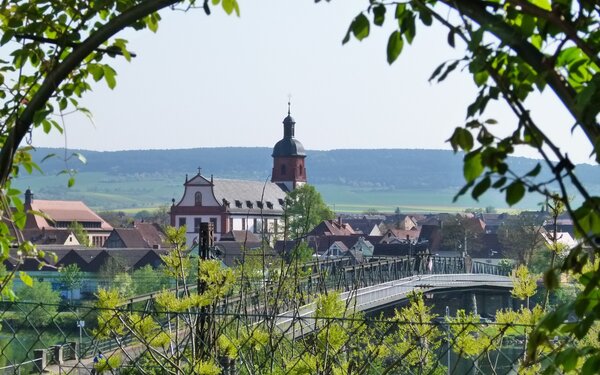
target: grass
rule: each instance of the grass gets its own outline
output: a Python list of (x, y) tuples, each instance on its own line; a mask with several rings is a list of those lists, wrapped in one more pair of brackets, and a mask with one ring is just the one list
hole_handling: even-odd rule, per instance
[[(151, 210), (163, 205), (170, 205), (173, 198), (178, 201), (183, 192), (183, 177), (149, 174), (134, 174), (128, 175), (99, 172), (82, 172), (77, 175), (75, 186), (67, 188), (68, 175), (41, 175), (23, 176), (15, 180), (14, 186), (23, 191), (30, 186), (36, 199), (82, 200), (95, 210), (120, 210), (129, 213), (135, 213), (141, 210)], [(360, 213), (370, 211), (393, 212), (398, 206), (402, 212), (461, 212), (468, 208), (492, 206), (502, 211), (507, 209), (503, 195), (496, 192), (487, 193), (478, 203), (468, 196), (460, 198), (456, 204), (451, 201), (460, 187), (442, 187), (438, 189), (400, 190), (360, 188), (346, 185), (316, 184), (324, 199), (335, 211)], [(536, 209), (538, 203), (528, 198), (518, 208)]]

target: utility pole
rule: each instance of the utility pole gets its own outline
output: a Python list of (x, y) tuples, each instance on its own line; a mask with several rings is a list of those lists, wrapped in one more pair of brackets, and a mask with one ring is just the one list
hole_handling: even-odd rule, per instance
[[(207, 287), (205, 282), (201, 280), (200, 273), (200, 267), (202, 262), (209, 260), (209, 255), (210, 249), (214, 244), (214, 227), (212, 222), (202, 222), (199, 227), (198, 258), (198, 269), (197, 292), (199, 295), (205, 292)], [(208, 313), (208, 308), (205, 306), (200, 308), (199, 313), (199, 320), (197, 326), (197, 351), (201, 354), (201, 358), (205, 358), (208, 355), (211, 348), (212, 339), (210, 329), (211, 322)]]
[(450, 333), (450, 328), (449, 321), (450, 315), (449, 310), (449, 306), (446, 306), (445, 311), (446, 320), (447, 336), (447, 374), (450, 375), (451, 373), (451, 352)]

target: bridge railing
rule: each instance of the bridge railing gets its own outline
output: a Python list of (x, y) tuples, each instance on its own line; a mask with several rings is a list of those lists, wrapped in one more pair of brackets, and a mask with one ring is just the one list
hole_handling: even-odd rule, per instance
[(495, 264), (486, 263), (477, 261), (473, 261), (471, 265), (470, 273), (487, 274), (502, 276), (506, 276), (509, 274), (509, 270), (504, 267), (499, 266)]

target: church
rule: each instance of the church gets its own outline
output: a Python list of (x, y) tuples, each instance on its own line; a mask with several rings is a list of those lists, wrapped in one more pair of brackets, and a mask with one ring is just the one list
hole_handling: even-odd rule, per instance
[(295, 137), (295, 122), (290, 113), (290, 108), (288, 102), (288, 114), (283, 121), (283, 138), (276, 143), (272, 151), (273, 165), (270, 182), (224, 179), (203, 176), (200, 171), (191, 178), (186, 177), (183, 196), (178, 203), (173, 202), (170, 212), (172, 226), (179, 227), (186, 226), (186, 243), (191, 244), (197, 238), (201, 222), (213, 222), (215, 238), (218, 242), (222, 236), (233, 231), (249, 231), (270, 242), (282, 236), (284, 228), (284, 212), (285, 198), (287, 193), (306, 183), (305, 152), (303, 145)]

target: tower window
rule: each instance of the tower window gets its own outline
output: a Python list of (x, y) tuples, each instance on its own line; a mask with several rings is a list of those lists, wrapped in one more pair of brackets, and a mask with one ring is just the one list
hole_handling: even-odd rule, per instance
[(287, 165), (283, 164), (281, 166), (281, 174), (284, 175), (286, 174), (286, 166)]
[(202, 204), (202, 196), (201, 192), (196, 192), (195, 195), (195, 205), (197, 206), (201, 206)]

